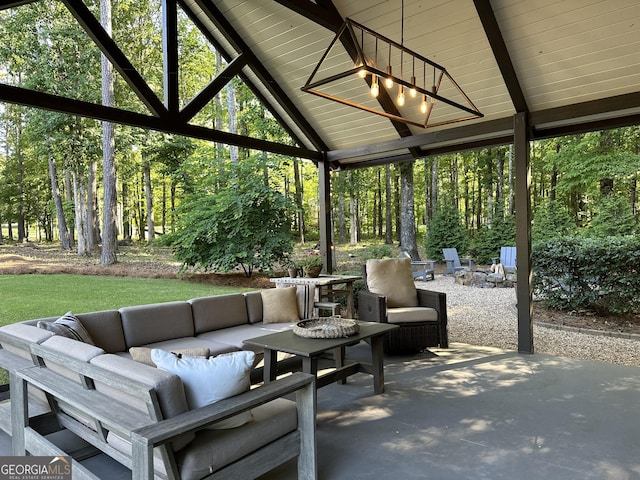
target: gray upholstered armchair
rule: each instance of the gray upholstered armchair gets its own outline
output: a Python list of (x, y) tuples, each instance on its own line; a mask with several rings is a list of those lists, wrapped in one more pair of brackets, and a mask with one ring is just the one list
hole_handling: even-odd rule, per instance
[(363, 267), (363, 274), (368, 290), (361, 290), (358, 299), (359, 320), (367, 321), (398, 324), (400, 328), (394, 330), (385, 336), (384, 351), (393, 354), (416, 352), (429, 347), (438, 346), (442, 348), (448, 348), (446, 297), (444, 293), (420, 289), (416, 290), (411, 271), (411, 261), (407, 258), (397, 259), (368, 260)]

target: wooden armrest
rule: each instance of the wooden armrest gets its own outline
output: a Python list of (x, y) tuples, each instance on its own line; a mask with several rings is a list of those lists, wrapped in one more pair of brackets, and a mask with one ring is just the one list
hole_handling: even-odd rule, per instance
[(307, 387), (314, 389), (315, 376), (301, 372), (297, 372), (289, 376), (281, 378), (230, 398), (186, 412), (171, 418), (137, 429), (130, 434), (132, 443), (145, 448), (154, 447), (172, 440), (176, 437), (191, 430), (195, 430), (220, 421), (240, 413)]

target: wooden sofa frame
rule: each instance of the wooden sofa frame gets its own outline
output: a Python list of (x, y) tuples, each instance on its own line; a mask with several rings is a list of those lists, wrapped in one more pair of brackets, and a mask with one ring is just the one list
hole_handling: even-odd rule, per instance
[[(35, 426), (44, 423), (30, 412), (27, 389), (33, 386), (45, 392), (51, 411), (46, 416), (53, 416), (60, 428), (65, 428), (96, 448), (132, 470), (132, 478), (140, 480), (157, 478), (158, 472), (154, 472), (154, 448), (158, 447), (170, 480), (180, 478), (171, 443), (180, 436), (276, 399), (295, 393), (298, 419), (298, 429), (209, 475), (207, 479), (229, 479), (254, 478), (293, 458), (298, 457), (298, 479), (317, 479), (317, 468), (315, 426), (315, 377), (304, 373), (296, 373), (228, 399), (163, 420), (155, 391), (123, 376), (69, 357), (36, 344), (30, 346), (35, 365), (10, 371), (13, 455), (26, 455), (63, 456), (70, 455), (46, 438), (46, 431), (41, 431)], [(96, 381), (145, 400), (148, 411), (146, 415), (139, 410), (95, 389)], [(121, 453), (106, 442), (106, 436), (109, 431), (132, 442), (132, 456)], [(78, 461), (73, 459), (73, 479), (98, 479)], [(48, 368), (44, 362), (61, 365), (79, 375), (79, 382)], [(91, 421), (81, 422), (68, 412), (81, 412), (82, 417)]]

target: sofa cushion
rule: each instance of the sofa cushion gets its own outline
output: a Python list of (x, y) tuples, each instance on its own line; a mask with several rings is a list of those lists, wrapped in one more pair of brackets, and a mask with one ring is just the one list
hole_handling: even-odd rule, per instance
[(155, 342), (183, 337), (192, 337), (194, 333), (193, 320), (191, 306), (188, 302), (177, 301), (154, 304), (126, 307), (119, 309), (127, 348), (134, 346), (143, 346)]
[(50, 331), (57, 335), (65, 337), (89, 344), (90, 345), (96, 345), (91, 337), (91, 336), (78, 318), (70, 311), (53, 322), (41, 321), (37, 322), (37, 327)]
[(2, 348), (9, 352), (30, 360), (31, 356), (27, 345), (34, 343), (39, 344), (53, 336), (53, 332), (39, 328), (35, 324), (19, 323), (6, 325), (1, 327), (2, 333), (12, 338), (12, 341), (1, 341)]
[(266, 289), (261, 291), (262, 302), (263, 306), (263, 323), (285, 323), (296, 322), (300, 320), (295, 286), (282, 288)]
[(253, 324), (254, 323), (262, 322), (263, 318), (263, 313), (262, 298), (261, 291), (253, 291), (244, 293), (245, 300), (247, 312), (249, 323)]
[(239, 293), (237, 294), (232, 294), (212, 296), (192, 299), (188, 301), (191, 304), (195, 330), (195, 334), (231, 327), (248, 323), (248, 318), (245, 300), (243, 295)]
[(189, 337), (179, 338), (147, 344), (143, 346), (151, 349), (156, 348), (167, 351), (173, 351), (177, 349), (185, 349), (208, 348), (210, 352), (210, 356), (215, 356), (220, 354), (233, 352), (239, 349), (231, 345), (216, 341), (216, 335), (212, 335), (212, 341), (201, 337)]
[(253, 421), (237, 429), (221, 430), (202, 430), (197, 432), (195, 440), (186, 448), (177, 454), (176, 458), (182, 480), (199, 480), (251, 453), (262, 446), (270, 443), (297, 429), (297, 412), (295, 403), (289, 400), (280, 398), (267, 403), (253, 409)]
[[(242, 351), (211, 357), (207, 359), (192, 357), (179, 357), (169, 352), (157, 349), (153, 349), (151, 353), (152, 360), (159, 368), (178, 375), (182, 379), (189, 409), (195, 409), (222, 400), (249, 390), (250, 386), (250, 371), (253, 366), (255, 354), (250, 351)], [(210, 427), (219, 429), (234, 428), (244, 424), (251, 420), (251, 413), (247, 411), (225, 420), (218, 422)]]
[(121, 321), (120, 314), (117, 310), (108, 310), (95, 312), (76, 314), (78, 318), (94, 340), (95, 344), (103, 349), (108, 353), (113, 353), (126, 351), (126, 345)]
[[(133, 360), (154, 367), (156, 366), (151, 359), (151, 353), (152, 349), (147, 347), (130, 347), (129, 352)], [(191, 348), (189, 349), (176, 349), (172, 350), (170, 352), (180, 356), (184, 355), (189, 356), (207, 358), (210, 356), (210, 352), (208, 348)]]
[[(139, 383), (153, 389), (156, 393), (163, 419), (167, 419), (188, 411), (184, 388), (181, 380), (178, 376), (166, 371), (153, 367), (113, 354), (105, 354), (93, 358), (90, 363), (109, 371), (126, 377), (132, 381)], [(131, 405), (147, 415), (148, 409), (145, 399), (134, 397), (118, 389), (96, 381), (96, 389), (118, 400)], [(187, 434), (172, 442), (174, 449), (178, 450), (182, 448), (194, 438), (194, 434)]]
[(366, 261), (367, 287), (370, 292), (387, 297), (387, 307), (391, 308), (398, 307), (414, 307), (418, 305), (417, 293), (411, 270), (411, 258), (398, 258), (396, 259), (370, 259)]

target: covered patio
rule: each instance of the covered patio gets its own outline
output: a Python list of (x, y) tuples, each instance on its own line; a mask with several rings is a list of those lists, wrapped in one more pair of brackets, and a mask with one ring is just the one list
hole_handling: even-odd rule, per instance
[[(416, 159), (456, 151), (513, 143), (515, 153), (518, 268), (517, 297), (517, 348), (510, 350), (456, 343), (446, 350), (410, 357), (386, 357), (386, 393), (373, 396), (369, 379), (357, 375), (345, 385), (331, 385), (319, 391), (317, 431), (320, 479), (390, 478), (477, 479), (640, 479), (640, 416), (635, 414), (640, 378), (638, 367), (535, 354), (532, 317), (529, 142), (535, 139), (640, 124), (640, 10), (634, 0), (534, 0), (456, 0), (439, 4), (418, 0), (406, 0), (406, 45), (445, 65), (484, 116), (474, 120), (424, 129), (310, 95), (300, 89), (347, 16), (397, 41), (400, 34), (400, 1), (355, 2), (347, 0), (165, 0), (165, 100), (157, 98), (81, 1), (63, 1), (149, 110), (142, 114), (31, 91), (11, 85), (0, 85), (0, 100), (314, 160), (320, 172), (321, 246), (331, 266), (330, 172)], [(190, 124), (188, 120), (234, 76), (240, 77), (285, 127), (296, 145), (281, 145)], [(179, 6), (227, 60), (227, 69), (192, 103), (181, 109), (177, 97), (177, 39), (172, 20)], [(106, 479), (131, 478), (131, 473), (102, 455), (86, 461)], [(297, 477), (293, 462), (263, 478), (286, 479)], [(387, 114), (398, 110), (388, 94), (376, 100)], [(36, 0), (3, 0), (0, 9), (18, 7)], [(1, 455), (11, 455), (10, 437), (0, 436)], [(349, 350), (354, 357), (362, 354), (360, 345)]]
[[(531, 480), (543, 478), (570, 480), (598, 479), (627, 480), (640, 478), (640, 461), (637, 453), (640, 446), (640, 416), (634, 414), (640, 382), (640, 371), (635, 367), (539, 354), (530, 355), (494, 348), (455, 343), (447, 350), (433, 349), (434, 356), (388, 357), (385, 365), (386, 393), (373, 395), (371, 382), (366, 375), (356, 375), (345, 385), (330, 385), (318, 391), (318, 413), (317, 430), (319, 478), (327, 480), (385, 478), (418, 479)], [(102, 454), (83, 463), (95, 473), (111, 480), (131, 479), (130, 472)], [(262, 478), (283, 480), (298, 478), (294, 460)], [(0, 438), (0, 454), (11, 455), (10, 438), (3, 434)], [(350, 348), (350, 356), (366, 355), (365, 345)]]

